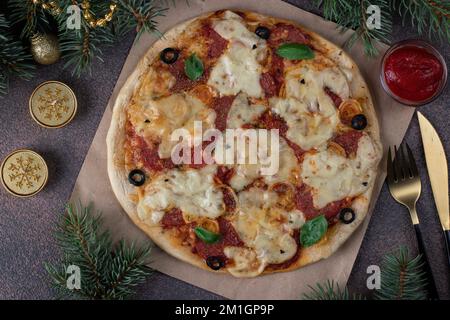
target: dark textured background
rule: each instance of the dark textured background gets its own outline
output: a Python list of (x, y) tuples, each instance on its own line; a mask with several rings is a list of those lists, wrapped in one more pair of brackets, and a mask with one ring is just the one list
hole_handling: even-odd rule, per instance
[[(59, 253), (52, 238), (52, 231), (72, 190), (75, 181), (133, 40), (131, 36), (114, 47), (104, 50), (104, 62), (97, 61), (93, 66), (92, 75), (78, 79), (71, 77), (70, 72), (62, 68), (63, 62), (47, 67), (39, 67), (38, 76), (29, 82), (13, 79), (10, 85), (11, 92), (6, 98), (0, 99), (0, 159), (4, 158), (8, 153), (18, 148), (30, 148), (42, 154), (49, 166), (50, 178), (48, 185), (40, 194), (29, 199), (17, 199), (0, 189), (0, 299), (53, 299), (54, 294), (42, 263), (55, 260)], [(393, 200), (384, 185), (348, 284), (351, 290), (370, 294), (366, 287), (366, 268), (372, 264), (379, 264), (385, 254), (397, 249), (401, 245), (407, 246), (414, 255), (417, 251), (414, 233), (407, 210)], [(404, 138), (413, 150), (421, 172), (423, 190), (417, 208), (425, 236), (426, 248), (432, 262), (432, 267), (441, 298), (450, 299), (449, 271), (444, 254), (443, 241), (426, 171), (417, 119), (415, 116)], [(54, 130), (41, 128), (31, 119), (28, 109), (28, 100), (34, 88), (42, 81), (57, 80), (65, 82), (73, 88), (79, 99), (79, 111), (73, 122), (65, 128)], [(146, 299), (219, 299), (219, 296), (156, 272), (139, 290), (137, 298)], [(449, 104), (450, 92), (448, 84), (445, 92), (439, 99), (420, 109), (435, 126), (445, 146), (446, 153), (450, 154)], [(402, 27), (397, 20), (394, 28), (393, 41), (417, 37), (412, 28)], [(449, 66), (450, 45), (433, 41), (434, 45), (441, 51)], [(292, 0), (288, 2), (310, 11), (320, 14), (308, 1)]]

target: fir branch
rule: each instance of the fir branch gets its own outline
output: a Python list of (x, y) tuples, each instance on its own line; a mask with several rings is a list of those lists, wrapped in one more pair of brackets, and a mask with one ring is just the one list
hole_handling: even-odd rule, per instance
[(104, 296), (110, 298), (125, 298), (133, 293), (132, 289), (139, 284), (145, 281), (148, 275), (148, 269), (145, 265), (147, 255), (148, 257), (149, 252), (144, 252), (149, 249), (138, 249), (133, 242), (128, 248), (124, 241), (120, 241), (115, 255), (112, 261), (112, 267), (110, 273), (108, 276), (108, 281), (109, 285)]
[[(160, 34), (157, 28), (156, 18), (164, 15), (168, 9), (163, 5), (165, 1), (159, 0), (116, 0), (117, 9), (111, 22), (104, 27), (100, 27), (92, 28), (82, 15), (81, 20), (81, 30), (70, 30), (66, 28), (66, 19), (61, 19), (61, 17), (55, 17), (59, 25), (60, 41), (60, 45), (63, 56), (66, 60), (65, 67), (72, 69), (72, 74), (78, 77), (85, 72), (90, 72), (92, 63), (96, 57), (102, 62), (102, 51), (101, 47), (110, 46), (119, 41), (132, 30), (137, 30), (137, 39), (144, 33), (153, 33)], [(91, 1), (91, 6), (90, 11), (93, 16), (103, 16), (109, 9), (109, 1)], [(65, 0), (60, 3), (62, 11), (66, 12), (69, 5), (73, 5), (74, 1), (69, 0)], [(81, 0), (76, 0), (75, 3), (80, 4)]]
[(409, 256), (407, 248), (402, 247), (397, 253), (387, 255), (381, 267), (381, 288), (375, 294), (375, 298), (383, 300), (422, 300), (427, 298), (427, 294), (426, 289), (427, 281), (425, 273), (423, 271), (423, 265), (422, 258), (420, 255), (412, 259)]
[(9, 0), (8, 5), (11, 12), (10, 17), (10, 21), (13, 21), (14, 25), (18, 25), (22, 27), (21, 38), (29, 38), (35, 33), (39, 32), (44, 33), (48, 32), (51, 28), (50, 25), (50, 21), (48, 15), (44, 9), (39, 5), (34, 3), (33, 0)]
[[(108, 232), (101, 232), (102, 221), (99, 215), (93, 216), (91, 207), (74, 206), (69, 204), (58, 226), (56, 234), (56, 240), (63, 253), (63, 258), (57, 265), (45, 264), (46, 269), (50, 276), (59, 296), (63, 297), (91, 299), (124, 299), (133, 294), (135, 287), (141, 283), (150, 275), (151, 271), (146, 265), (150, 252), (150, 247), (137, 249), (134, 243), (128, 246), (121, 240), (117, 246), (113, 246)], [(70, 265), (79, 266), (81, 275), (81, 284), (80, 289), (67, 289), (67, 283), (69, 276), (67, 270)]]
[(73, 75), (80, 77), (83, 72), (91, 72), (91, 65), (94, 59), (96, 58), (103, 62), (101, 46), (104, 45), (111, 45), (113, 42), (109, 34), (102, 29), (92, 29), (84, 27), (80, 30), (71, 30), (60, 35), (60, 48), (63, 56), (66, 60), (64, 68), (71, 68)]
[(9, 79), (7, 75), (4, 71), (5, 70), (0, 69), (0, 97), (6, 95), (8, 91), (9, 81)]
[(0, 14), (0, 96), (7, 94), (9, 85), (9, 78), (14, 75), (26, 80), (31, 79), (34, 75), (35, 66), (32, 62), (32, 58), (25, 50), (21, 42), (14, 39), (13, 35), (9, 32), (10, 26), (4, 15)]
[(450, 2), (447, 0), (417, 0), (413, 1), (409, 0), (394, 0), (394, 7), (403, 18), (403, 24), (405, 24), (406, 20), (409, 20), (411, 25), (416, 27), (419, 34), (423, 34), (427, 33), (429, 38), (433, 38), (435, 37), (450, 42)]
[[(381, 266), (381, 287), (374, 295), (374, 299), (385, 300), (423, 300), (427, 298), (427, 294), (426, 290), (427, 280), (423, 268), (422, 258), (420, 255), (414, 258), (410, 257), (408, 251), (405, 247), (401, 247), (397, 252), (386, 255)], [(342, 288), (333, 281), (328, 280), (324, 285), (316, 284), (314, 287), (310, 286), (310, 292), (303, 295), (303, 299), (310, 300), (360, 300), (365, 298), (361, 295), (357, 294), (350, 295), (347, 287)]]
[(363, 296), (356, 294), (350, 294), (347, 287), (342, 288), (336, 283), (332, 280), (328, 280), (324, 285), (316, 284), (315, 287), (309, 286), (311, 292), (304, 294), (303, 299), (308, 300), (364, 300)]
[[(344, 45), (349, 49), (360, 39), (364, 46), (365, 53), (370, 56), (378, 55), (378, 50), (375, 43), (378, 41), (389, 43), (389, 36), (392, 31), (392, 19), (391, 14), (390, 1), (384, 0), (342, 0), (338, 1), (330, 0), (315, 0), (316, 5), (322, 8), (324, 17), (337, 23), (342, 32), (352, 28), (355, 32)], [(379, 7), (381, 16), (381, 29), (371, 29), (366, 26), (367, 19), (367, 10), (370, 5), (375, 5)]]
[(114, 26), (116, 30), (121, 30), (126, 33), (132, 29), (135, 29), (137, 33), (137, 40), (144, 33), (155, 33), (160, 34), (157, 28), (157, 23), (155, 20), (157, 17), (164, 16), (168, 8), (166, 7), (162, 7), (162, 1), (146, 0), (118, 0), (118, 10), (114, 22)]

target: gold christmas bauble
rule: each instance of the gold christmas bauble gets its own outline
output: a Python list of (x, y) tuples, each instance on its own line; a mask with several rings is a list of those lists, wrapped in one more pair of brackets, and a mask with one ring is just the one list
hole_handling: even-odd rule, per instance
[(34, 59), (37, 63), (44, 65), (49, 65), (54, 63), (58, 61), (61, 55), (58, 38), (52, 34), (45, 34), (37, 33), (31, 37), (31, 52)]

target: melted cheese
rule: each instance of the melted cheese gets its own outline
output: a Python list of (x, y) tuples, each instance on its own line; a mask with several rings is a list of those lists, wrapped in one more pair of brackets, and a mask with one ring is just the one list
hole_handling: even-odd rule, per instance
[(267, 264), (259, 260), (255, 251), (251, 249), (239, 247), (225, 247), (224, 252), (227, 257), (233, 261), (232, 266), (228, 266), (227, 269), (231, 274), (237, 277), (253, 277), (258, 275), (262, 273)]
[(281, 116), (286, 122), (288, 126), (288, 130), (286, 134), (287, 138), (298, 145), (304, 150), (308, 150), (312, 148), (317, 147), (326, 142), (331, 138), (339, 120), (334, 106), (330, 106), (326, 103), (327, 107), (318, 112), (310, 112), (306, 103), (294, 98), (288, 98), (284, 99), (278, 98), (273, 98), (269, 101), (273, 111)]
[[(197, 170), (190, 170), (182, 171), (175, 169), (170, 171), (155, 178), (145, 189), (145, 195), (140, 201), (141, 211), (150, 212), (154, 215), (173, 207), (177, 207), (185, 214), (196, 217), (206, 217), (214, 219), (218, 217), (224, 212), (225, 208), (223, 201), (223, 194), (220, 188), (216, 187), (213, 180), (216, 170), (216, 166), (210, 166)], [(158, 217), (151, 217), (154, 222)]]
[(257, 254), (258, 259), (261, 263), (274, 264), (281, 263), (291, 258), (295, 255), (297, 249), (297, 245), (294, 239), (288, 230), (283, 226), (283, 220), (286, 220), (285, 212), (276, 208), (260, 209), (255, 207), (247, 209), (245, 212), (239, 212), (235, 218), (234, 226), (243, 242), (249, 247), (253, 248)]
[(352, 161), (355, 176), (354, 176), (352, 184), (352, 194), (360, 194), (366, 191), (368, 185), (370, 185), (375, 177), (376, 168), (375, 167), (378, 163), (381, 157), (381, 153), (374, 144), (372, 140), (369, 136), (365, 134), (360, 139), (358, 143), (358, 147), (357, 151), (356, 156)]
[(325, 93), (324, 88), (327, 87), (336, 94), (345, 99), (349, 97), (350, 91), (346, 76), (339, 68), (325, 65), (327, 61), (320, 63), (314, 61), (305, 61), (286, 70), (286, 99), (273, 98), (270, 102), (273, 110), (286, 120), (288, 127), (287, 137), (305, 150), (318, 147), (329, 140), (332, 136), (339, 121), (338, 113), (331, 98)]
[(201, 121), (204, 131), (209, 128), (213, 128), (216, 115), (213, 109), (208, 108), (198, 99), (187, 94), (174, 94), (167, 97), (150, 101), (146, 104), (134, 104), (129, 106), (129, 118), (137, 133), (148, 139), (162, 139), (158, 151), (160, 158), (169, 158), (173, 148), (179, 141), (171, 141), (171, 134), (176, 129), (183, 128), (189, 131), (190, 135), (193, 136), (194, 130), (194, 121)]
[(157, 99), (161, 97), (169, 94), (169, 89), (175, 84), (176, 80), (174, 76), (168, 71), (163, 69), (156, 70), (152, 67), (150, 67), (143, 77), (141, 86), (140, 86), (136, 96), (140, 101), (147, 101), (150, 99)]
[(248, 30), (242, 18), (231, 12), (226, 12), (223, 19), (215, 23), (213, 27), (216, 32), (224, 38), (230, 41), (229, 48), (219, 59), (211, 72), (208, 84), (217, 89), (221, 95), (235, 95), (242, 91), (252, 97), (260, 98), (263, 92), (260, 83), (260, 76), (262, 72), (262, 67), (258, 61), (262, 61), (266, 55), (267, 49), (265, 41)]
[[(238, 198), (239, 206), (240, 210), (233, 221), (234, 226), (240, 237), (247, 247), (253, 249), (256, 254), (256, 258), (259, 263), (255, 263), (255, 258), (253, 254), (247, 254), (239, 257), (238, 270), (242, 277), (243, 272), (248, 272), (247, 276), (253, 276), (254, 274), (263, 271), (259, 267), (262, 265), (281, 263), (291, 258), (295, 255), (297, 248), (297, 244), (292, 236), (293, 230), (301, 227), (306, 219), (300, 211), (296, 210), (289, 212), (277, 207), (278, 196), (276, 192), (261, 189), (256, 187), (253, 187), (239, 193)], [(251, 258), (246, 259), (246, 257), (250, 255)]]
[(369, 136), (364, 135), (359, 142), (357, 154), (355, 159), (350, 159), (337, 154), (327, 149), (323, 149), (316, 153), (306, 155), (303, 162), (301, 177), (304, 183), (312, 187), (314, 206), (319, 209), (334, 201), (340, 200), (346, 197), (353, 197), (365, 192), (372, 181), (376, 172), (373, 168), (378, 162), (378, 158), (376, 150)]
[[(238, 192), (251, 183), (256, 179), (261, 177), (268, 185), (271, 185), (278, 182), (285, 182), (295, 180), (299, 173), (299, 165), (296, 157), (292, 149), (287, 144), (284, 139), (278, 139), (279, 145), (278, 155), (269, 143), (266, 150), (262, 149), (258, 154), (258, 163), (254, 164), (249, 164), (247, 150), (249, 150), (248, 146), (240, 150), (236, 150), (236, 153), (245, 152), (246, 159), (245, 164), (241, 164), (235, 165), (235, 173), (230, 181), (230, 186)], [(262, 168), (267, 168), (271, 166), (275, 169), (277, 165), (276, 162), (278, 162), (278, 168), (274, 174), (262, 174), (270, 170), (262, 171)]]
[(252, 187), (247, 190), (240, 192), (238, 196), (240, 207), (244, 212), (252, 208), (257, 208), (259, 209), (268, 208), (275, 204), (277, 200), (277, 195), (275, 192), (261, 189), (256, 187)]
[(294, 210), (286, 213), (287, 217), (287, 222), (283, 225), (288, 229), (294, 230), (296, 229), (300, 229), (303, 225), (305, 222), (305, 217), (303, 213), (298, 210)]
[(325, 116), (331, 116), (335, 108), (331, 99), (325, 92), (323, 88), (328, 87), (334, 93), (343, 99), (349, 98), (350, 94), (350, 90), (347, 78), (343, 72), (338, 68), (334, 66), (322, 66), (328, 62), (324, 61), (320, 64), (313, 60), (311, 61), (305, 61), (301, 64), (291, 69), (286, 72), (286, 96), (296, 98), (304, 103), (309, 111), (314, 112), (319, 112)]
[(302, 166), (302, 173), (301, 175), (303, 182), (313, 188), (313, 200), (316, 208), (321, 208), (334, 201), (342, 199), (350, 194), (353, 170), (348, 159), (334, 153), (331, 153), (326, 150), (311, 154), (307, 154), (304, 159)]
[(244, 125), (254, 123), (260, 115), (264, 112), (265, 108), (263, 105), (250, 105), (249, 103), (247, 94), (241, 92), (235, 99), (229, 111), (227, 119), (227, 128), (240, 128)]
[(284, 139), (280, 139), (279, 156), (279, 168), (274, 175), (264, 175), (263, 177), (265, 182), (269, 185), (279, 182), (295, 182), (296, 178), (299, 174), (299, 164), (295, 155), (292, 149), (287, 144)]

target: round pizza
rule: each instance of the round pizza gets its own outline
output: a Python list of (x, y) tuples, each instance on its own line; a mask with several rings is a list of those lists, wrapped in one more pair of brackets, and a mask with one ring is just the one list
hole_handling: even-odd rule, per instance
[(296, 269), (329, 256), (355, 231), (367, 214), (382, 152), (378, 124), (369, 90), (356, 65), (343, 50), (315, 33), (293, 22), (254, 13), (223, 10), (207, 14), (181, 24), (168, 32), (152, 46), (123, 87), (115, 103), (112, 120), (107, 139), (108, 153), (108, 171), (114, 193), (129, 216), (159, 247), (179, 259), (204, 269), (216, 272), (227, 272), (236, 277), (253, 277), (263, 274)]

